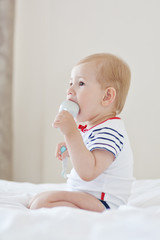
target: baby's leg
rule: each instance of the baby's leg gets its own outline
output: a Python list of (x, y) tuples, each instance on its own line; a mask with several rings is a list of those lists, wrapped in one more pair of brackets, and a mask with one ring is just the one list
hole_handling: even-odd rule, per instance
[(89, 194), (81, 192), (58, 191), (57, 191), (48, 191), (50, 192), (46, 192), (38, 194), (30, 203), (29, 209), (36, 209), (44, 207), (49, 208), (60, 206), (66, 206), (83, 209), (85, 210), (101, 212), (104, 211), (104, 207), (102, 203), (97, 199), (93, 196)]
[(38, 194), (34, 197), (33, 197), (29, 203), (29, 204), (28, 208), (32, 209), (45, 208), (50, 208), (60, 206), (66, 206), (71, 207), (78, 208), (78, 207), (71, 203), (65, 201), (61, 201), (53, 202), (53, 198), (51, 202), (51, 198), (54, 196), (55, 197), (57, 192), (51, 191), (48, 192), (43, 192)]

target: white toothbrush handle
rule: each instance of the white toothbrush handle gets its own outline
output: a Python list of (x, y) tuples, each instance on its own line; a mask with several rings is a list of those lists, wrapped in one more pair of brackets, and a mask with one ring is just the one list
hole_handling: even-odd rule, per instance
[[(63, 160), (62, 158), (62, 170), (61, 175), (65, 178), (67, 178), (66, 169), (67, 171), (67, 163), (68, 159), (66, 156)], [(60, 150), (61, 152), (61, 154), (65, 152), (67, 150), (65, 146), (62, 146)]]
[(67, 176), (66, 172), (67, 168), (67, 163), (68, 159), (66, 156), (63, 160), (62, 158), (62, 170), (61, 174), (66, 180)]

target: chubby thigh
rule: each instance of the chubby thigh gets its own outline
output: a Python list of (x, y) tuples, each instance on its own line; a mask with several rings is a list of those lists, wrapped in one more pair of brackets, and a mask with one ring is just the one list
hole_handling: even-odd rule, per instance
[(82, 209), (86, 210), (91, 211), (101, 212), (105, 210), (105, 208), (103, 204), (95, 197), (90, 194), (82, 192), (61, 191), (49, 191), (47, 192), (43, 192), (38, 194), (30, 201), (29, 208), (32, 209), (45, 208), (49, 208), (61, 206), (65, 206)]

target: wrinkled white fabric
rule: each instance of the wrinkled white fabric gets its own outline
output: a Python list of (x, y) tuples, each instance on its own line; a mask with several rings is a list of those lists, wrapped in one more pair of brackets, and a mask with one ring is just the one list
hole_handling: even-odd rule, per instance
[(1, 180), (0, 183), (0, 240), (22, 240), (33, 240), (37, 239), (39, 240), (62, 239), (79, 240), (83, 239), (88, 240), (106, 239), (113, 240), (121, 239), (126, 240), (160, 240), (160, 179), (155, 180), (144, 180), (134, 181), (128, 204), (121, 207), (115, 210), (107, 210), (102, 213), (91, 212), (83, 210), (66, 207), (58, 207), (50, 209), (45, 209), (31, 210), (27, 208), (28, 203), (32, 196), (39, 192), (50, 190), (65, 190), (68, 186), (65, 184), (36, 184), (12, 182)]

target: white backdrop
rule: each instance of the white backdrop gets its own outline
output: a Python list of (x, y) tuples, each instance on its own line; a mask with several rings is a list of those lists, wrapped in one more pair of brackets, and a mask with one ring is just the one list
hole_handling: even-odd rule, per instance
[(68, 84), (70, 71), (75, 63), (84, 56), (98, 52), (109, 52), (118, 55), (129, 63), (132, 73), (132, 82), (127, 102), (122, 115), (126, 125), (130, 139), (134, 154), (135, 163), (134, 172), (135, 177), (139, 179), (148, 178), (160, 178), (159, 138), (160, 130), (160, 118), (159, 107), (160, 103), (159, 92), (160, 86), (159, 75), (160, 63), (159, 59), (160, 53), (160, 17), (159, 13), (160, 7), (160, 0), (80, 0), (16, 0), (16, 9), (15, 37), (14, 64), (14, 95), (13, 99), (14, 111), (14, 153), (13, 172), (14, 180), (19, 181), (46, 182), (60, 182), (64, 180), (60, 177), (61, 165), (54, 157), (55, 148), (58, 141), (63, 140), (59, 132), (51, 127), (52, 122), (62, 100), (64, 100)]

